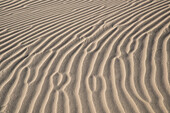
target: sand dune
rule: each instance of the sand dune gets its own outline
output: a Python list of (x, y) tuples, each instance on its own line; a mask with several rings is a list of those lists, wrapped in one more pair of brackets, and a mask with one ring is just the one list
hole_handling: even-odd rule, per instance
[(170, 0), (0, 0), (0, 91), (0, 113), (169, 113), (170, 111)]

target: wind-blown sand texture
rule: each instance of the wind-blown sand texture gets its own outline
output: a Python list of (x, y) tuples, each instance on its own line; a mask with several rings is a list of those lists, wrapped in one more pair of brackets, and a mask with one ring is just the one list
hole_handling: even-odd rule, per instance
[(0, 0), (0, 113), (169, 113), (170, 111), (170, 0)]

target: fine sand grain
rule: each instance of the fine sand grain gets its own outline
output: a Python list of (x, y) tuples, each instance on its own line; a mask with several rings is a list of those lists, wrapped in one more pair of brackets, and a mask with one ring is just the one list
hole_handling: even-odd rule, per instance
[(0, 0), (0, 113), (170, 113), (170, 0)]

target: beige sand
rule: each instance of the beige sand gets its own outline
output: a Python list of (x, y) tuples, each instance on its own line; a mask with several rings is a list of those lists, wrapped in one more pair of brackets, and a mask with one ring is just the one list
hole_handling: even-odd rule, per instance
[(0, 113), (169, 113), (170, 111), (170, 0), (0, 0)]

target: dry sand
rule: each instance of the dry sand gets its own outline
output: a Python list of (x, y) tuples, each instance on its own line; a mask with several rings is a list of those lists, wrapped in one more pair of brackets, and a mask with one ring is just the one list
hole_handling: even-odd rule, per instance
[(170, 113), (170, 0), (0, 0), (0, 113)]

